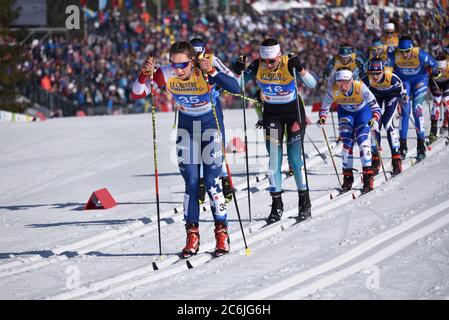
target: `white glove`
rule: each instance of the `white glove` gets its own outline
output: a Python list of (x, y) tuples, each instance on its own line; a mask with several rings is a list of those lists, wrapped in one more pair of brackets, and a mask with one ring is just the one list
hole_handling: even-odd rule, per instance
[(373, 130), (377, 132), (379, 132), (379, 125), (378, 121), (374, 118), (372, 118), (372, 119), (368, 121), (369, 127), (370, 125), (371, 130)]

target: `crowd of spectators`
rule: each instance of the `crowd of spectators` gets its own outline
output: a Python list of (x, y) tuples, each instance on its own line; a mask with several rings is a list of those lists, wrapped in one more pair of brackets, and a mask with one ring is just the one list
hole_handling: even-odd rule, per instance
[[(339, 43), (348, 42), (352, 44), (357, 54), (365, 58), (370, 40), (375, 36), (380, 34), (380, 30), (369, 30), (365, 24), (370, 13), (361, 8), (351, 11), (320, 11), (274, 12), (263, 16), (232, 13), (228, 16), (199, 14), (180, 12), (165, 12), (162, 19), (157, 19), (137, 9), (128, 12), (107, 10), (100, 13), (88, 23), (88, 37), (81, 39), (69, 39), (60, 35), (53, 35), (42, 41), (36, 39), (30, 43), (26, 51), (25, 61), (19, 66), (28, 76), (31, 81), (37, 82), (44, 91), (65, 97), (79, 109), (102, 106), (111, 112), (115, 107), (135, 104), (129, 97), (132, 84), (138, 73), (142, 61), (149, 55), (155, 56), (158, 64), (168, 63), (168, 50), (172, 42), (179, 40), (188, 40), (193, 37), (200, 37), (206, 41), (208, 50), (218, 56), (228, 66), (241, 54), (247, 55), (250, 61), (258, 58), (259, 44), (268, 36), (278, 40), (284, 53), (297, 52), (308, 69), (319, 79), (321, 78), (328, 59), (337, 53)], [(446, 36), (445, 27), (449, 25), (448, 13), (440, 8), (421, 14), (417, 12), (399, 11), (386, 13), (381, 22), (396, 21), (400, 35), (411, 35), (419, 46), (428, 49), (432, 40)], [(317, 89), (312, 90), (300, 89), (307, 103), (317, 102), (323, 97), (325, 86), (321, 79)], [(238, 99), (233, 97), (226, 97), (224, 107), (236, 106)], [(170, 103), (165, 99), (160, 99), (161, 108), (171, 110)], [(257, 93), (254, 85), (247, 90), (252, 96)]]

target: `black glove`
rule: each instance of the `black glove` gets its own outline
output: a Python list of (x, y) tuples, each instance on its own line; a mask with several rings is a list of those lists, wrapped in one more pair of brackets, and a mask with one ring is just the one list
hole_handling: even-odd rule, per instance
[(237, 75), (239, 75), (245, 70), (246, 66), (246, 56), (242, 55), (238, 58), (238, 59), (234, 65), (234, 70)]
[(263, 127), (263, 120), (259, 120), (255, 125), (256, 128), (259, 129), (263, 129), (264, 125)]
[(328, 72), (326, 71), (324, 72), (323, 73), (323, 80), (327, 80), (329, 76)]
[(401, 93), (400, 98), (400, 103), (402, 104), (406, 104), (408, 99), (407, 98), (407, 94), (405, 93)]
[(440, 70), (436, 70), (435, 72), (432, 72), (432, 77), (435, 79), (439, 79), (437, 78), (441, 77), (442, 74)]
[(290, 53), (289, 55), (288, 53), (289, 61), (289, 65), (293, 67), (299, 72), (301, 72), (303, 69), (304, 71), (304, 66), (302, 65), (298, 56), (292, 53)]

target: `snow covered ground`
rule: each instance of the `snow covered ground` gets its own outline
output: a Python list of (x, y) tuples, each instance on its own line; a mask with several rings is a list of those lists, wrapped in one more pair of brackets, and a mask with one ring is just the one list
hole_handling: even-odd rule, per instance
[[(206, 252), (214, 247), (212, 215), (206, 207), (200, 216), (201, 253), (187, 262), (178, 259), (176, 254), (185, 244), (185, 232), (182, 217), (183, 181), (171, 156), (174, 146), (173, 113), (157, 114), (159, 171), (160, 182), (162, 257), (159, 256), (152, 151), (151, 118), (149, 114), (141, 115), (57, 119), (33, 123), (0, 123), (0, 299), (340, 299), (449, 299), (449, 155), (443, 138), (435, 142), (426, 160), (418, 164), (410, 156), (404, 164), (405, 172), (387, 182), (381, 173), (376, 178), (376, 190), (360, 197), (360, 178), (357, 174), (353, 193), (337, 196), (338, 183), (320, 129), (313, 125), (309, 127), (305, 145), (313, 210), (313, 220), (295, 225), (297, 195), (293, 178), (286, 178), (283, 183), (286, 212), (280, 222), (264, 227), (271, 203), (264, 174), (267, 167), (261, 131), (253, 130), (257, 115), (250, 109), (248, 116), (251, 183), (251, 222), (249, 222), (244, 153), (228, 154), (236, 186), (246, 239), (252, 254), (246, 256), (234, 204), (228, 204), (232, 253), (214, 260)], [(119, 204), (107, 210), (81, 210), (92, 192), (103, 187), (107, 188)], [(242, 111), (225, 110), (227, 142), (234, 136), (243, 137)], [(408, 143), (411, 156), (416, 152), (416, 134), (410, 126)], [(388, 144), (384, 137), (382, 154), (388, 172), (390, 167)], [(340, 146), (335, 146), (330, 120), (326, 129), (335, 153), (339, 155)], [(326, 155), (326, 162), (319, 156), (311, 141)], [(317, 114), (308, 112), (310, 119), (315, 122)], [(336, 156), (337, 166), (340, 172), (341, 160)], [(355, 167), (360, 169), (360, 161), (355, 159)]]

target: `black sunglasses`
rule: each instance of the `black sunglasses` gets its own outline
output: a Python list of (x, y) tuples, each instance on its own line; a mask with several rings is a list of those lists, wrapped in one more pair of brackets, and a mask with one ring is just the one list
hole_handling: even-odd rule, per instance
[(276, 59), (264, 59), (265, 63), (270, 64), (274, 64), (276, 61)]

